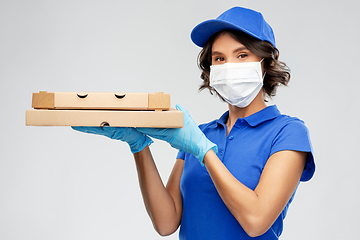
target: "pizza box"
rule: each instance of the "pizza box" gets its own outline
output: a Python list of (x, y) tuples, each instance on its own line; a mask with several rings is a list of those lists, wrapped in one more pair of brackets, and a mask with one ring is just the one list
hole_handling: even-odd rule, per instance
[(32, 106), (35, 109), (87, 109), (96, 110), (100, 109), (107, 110), (153, 110), (158, 111), (170, 109), (170, 94), (165, 94), (161, 92), (153, 93), (134, 93), (120, 92), (116, 93), (92, 92), (87, 93), (85, 92), (53, 92), (41, 91), (38, 93), (33, 93)]
[(101, 126), (124, 127), (138, 127), (161, 128), (181, 128), (183, 125), (183, 113), (179, 110), (170, 108), (168, 111), (142, 111), (130, 110), (126, 111), (118, 110), (54, 110), (36, 109), (26, 110), (26, 125), (29, 126)]

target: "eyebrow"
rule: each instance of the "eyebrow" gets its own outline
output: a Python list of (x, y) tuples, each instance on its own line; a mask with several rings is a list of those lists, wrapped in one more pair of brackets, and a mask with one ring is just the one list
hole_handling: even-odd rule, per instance
[[(241, 51), (248, 50), (245, 46), (241, 46), (243, 47), (240, 47), (234, 50), (233, 53), (240, 52)], [(218, 55), (223, 53), (217, 51), (213, 51), (212, 54), (213, 55)]]
[(241, 46), (243, 47), (240, 47), (233, 51), (233, 53), (240, 52), (241, 51), (248, 50), (245, 46)]

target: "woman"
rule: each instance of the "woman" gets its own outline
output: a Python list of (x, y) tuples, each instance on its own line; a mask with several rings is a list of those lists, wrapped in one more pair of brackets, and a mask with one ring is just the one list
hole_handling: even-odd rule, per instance
[[(277, 86), (281, 84), (286, 85), (290, 77), (286, 65), (278, 61), (278, 52), (272, 30), (260, 13), (245, 8), (235, 7), (225, 12), (216, 19), (203, 22), (194, 28), (191, 36), (194, 43), (203, 48), (199, 56), (199, 65), (202, 70), (203, 85), (199, 89), (207, 88), (228, 103), (229, 110), (218, 119), (198, 127), (184, 108), (177, 106), (184, 114), (184, 127), (180, 129), (120, 128), (106, 127), (102, 128), (84, 127), (77, 127), (76, 130), (103, 135), (128, 142), (135, 158), (144, 203), (155, 228), (160, 235), (170, 235), (180, 226), (180, 239), (249, 239), (257, 236), (261, 239), (278, 239), (282, 231), (282, 223), (300, 180), (307, 181), (312, 177), (315, 169), (311, 145), (307, 129), (301, 120), (281, 114), (276, 106), (266, 106), (266, 97), (274, 96)], [(148, 136), (166, 141), (180, 151), (165, 188), (160, 177), (148, 146), (153, 142)]]

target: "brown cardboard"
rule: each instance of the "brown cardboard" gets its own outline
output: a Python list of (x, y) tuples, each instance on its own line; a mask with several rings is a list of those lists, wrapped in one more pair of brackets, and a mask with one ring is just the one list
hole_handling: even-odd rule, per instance
[(144, 93), (105, 93), (93, 92), (87, 93), (65, 92), (51, 92), (41, 91), (38, 93), (33, 93), (32, 107), (36, 109), (76, 109), (109, 110), (168, 110), (170, 107), (170, 94), (165, 94), (161, 92), (152, 94)]
[(115, 127), (139, 127), (162, 128), (181, 128), (183, 125), (183, 112), (175, 109), (170, 109), (167, 111), (134, 111), (102, 110), (26, 110), (26, 125), (29, 126), (102, 126), (107, 125)]
[(47, 109), (54, 108), (54, 97), (55, 99), (54, 93), (48, 93), (45, 91), (41, 91), (38, 93), (33, 93), (32, 103), (32, 107), (35, 108), (42, 108)]
[(149, 93), (148, 98), (149, 99), (148, 108), (150, 110), (158, 110), (169, 109), (170, 107), (170, 94), (165, 94), (161, 92), (159, 92), (152, 94), (153, 93)]

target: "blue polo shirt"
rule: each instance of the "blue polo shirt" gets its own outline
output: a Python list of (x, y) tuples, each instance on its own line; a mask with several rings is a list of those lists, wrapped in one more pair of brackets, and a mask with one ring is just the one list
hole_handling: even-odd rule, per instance
[[(289, 150), (308, 152), (305, 168), (301, 177), (301, 181), (307, 181), (314, 175), (315, 167), (308, 130), (302, 121), (296, 118), (281, 114), (276, 106), (269, 106), (264, 109), (248, 117), (238, 119), (227, 137), (226, 123), (229, 113), (225, 113), (217, 120), (199, 126), (209, 140), (217, 144), (218, 148), (218, 156), (233, 176), (250, 189), (254, 190), (258, 183), (263, 169), (269, 157), (278, 151)], [(248, 236), (223, 202), (214, 185), (206, 168), (201, 166), (198, 160), (191, 154), (179, 152), (177, 158), (185, 160), (183, 173), (181, 179), (180, 185), (183, 207), (183, 212), (179, 236), (180, 240), (226, 240), (253, 239)], [(294, 193), (287, 205), (270, 229), (264, 234), (255, 239), (277, 239), (282, 232), (284, 219), (288, 208), (294, 197)]]

